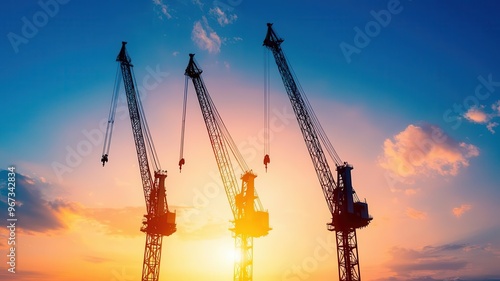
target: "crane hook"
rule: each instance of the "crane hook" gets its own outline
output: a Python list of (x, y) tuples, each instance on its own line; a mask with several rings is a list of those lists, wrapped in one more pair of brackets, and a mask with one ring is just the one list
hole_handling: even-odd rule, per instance
[(103, 154), (105, 155), (102, 155), (101, 161), (103, 165), (104, 168), (105, 163), (108, 162), (108, 154)]
[(271, 163), (270, 162), (270, 158), (268, 154), (266, 154), (264, 158), (263, 162), (265, 166), (266, 171), (267, 173), (267, 164)]
[(182, 157), (179, 161), (179, 169), (181, 173), (182, 167), (182, 165), (186, 164), (185, 163), (185, 159), (183, 158)]

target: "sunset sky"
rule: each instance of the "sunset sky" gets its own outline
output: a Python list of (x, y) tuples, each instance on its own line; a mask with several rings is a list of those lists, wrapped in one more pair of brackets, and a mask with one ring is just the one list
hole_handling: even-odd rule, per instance
[(354, 166), (352, 178), (359, 199), (367, 201), (373, 220), (367, 228), (357, 230), (361, 277), (366, 281), (500, 280), (500, 51), (500, 4), (495, 1), (303, 1), (193, 0), (87, 1), (55, 0), (23, 1), (5, 0), (0, 11), (0, 97), (0, 224), (7, 226), (8, 167), (16, 167), (16, 274), (8, 273), (9, 229), (0, 227), (0, 280), (138, 281), (141, 276), (145, 236), (139, 229), (146, 209), (124, 92), (120, 97), (108, 165), (103, 168), (100, 162), (104, 135), (117, 67), (116, 57), (123, 41), (127, 41), (144, 107), (162, 167), (170, 172), (166, 181), (169, 207), (177, 212), (177, 232), (163, 240), (160, 280), (232, 280), (234, 243), (230, 230), (232, 217), (192, 85), (189, 89), (184, 156), (187, 162), (180, 174), (178, 168), (184, 76), (190, 53), (195, 53), (208, 90), (233, 138), (250, 167), (259, 176), (254, 181), (264, 208), (270, 212), (270, 235), (254, 240), (254, 280), (303, 281), (338, 280), (335, 234), (325, 229), (331, 218), (274, 60), (270, 63), (271, 93), (271, 162), (266, 173), (263, 165), (264, 57), (273, 58), (262, 45), (269, 21), (284, 40), (282, 47), (320, 121), (340, 157)]

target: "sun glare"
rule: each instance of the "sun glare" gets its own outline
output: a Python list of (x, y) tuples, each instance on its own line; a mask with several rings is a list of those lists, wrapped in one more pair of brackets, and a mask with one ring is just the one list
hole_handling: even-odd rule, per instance
[(231, 263), (235, 262), (239, 262), (241, 259), (240, 253), (241, 254), (238, 250), (233, 248), (234, 249), (229, 249), (225, 251), (225, 257), (226, 261)]

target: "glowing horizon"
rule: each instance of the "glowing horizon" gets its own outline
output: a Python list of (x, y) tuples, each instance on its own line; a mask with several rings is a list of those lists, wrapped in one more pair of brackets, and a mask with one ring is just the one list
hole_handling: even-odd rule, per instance
[(192, 85), (189, 85), (183, 170), (178, 169), (184, 74), (191, 53), (195, 53), (206, 85), (226, 125), (251, 170), (257, 174), (255, 185), (262, 203), (270, 215), (271, 232), (266, 236), (254, 239), (254, 280), (320, 281), (338, 278), (335, 235), (325, 229), (331, 218), (299, 128), (272, 56), (268, 55), (271, 96), (270, 164), (266, 173), (263, 163), (264, 54), (262, 45), (268, 21), (285, 41), (281, 45), (324, 129), (342, 160), (353, 165), (353, 185), (359, 199), (367, 202), (374, 220), (365, 228), (357, 230), (361, 277), (366, 281), (500, 280), (498, 265), (500, 254), (498, 189), (500, 101), (496, 27), (500, 25), (497, 2), (465, 3), (416, 3), (410, 1), (314, 3), (288, 2), (285, 9), (282, 3), (238, 1), (138, 1), (131, 3), (111, 3), (46, 0), (31, 4), (8, 1), (0, 19), (3, 33), (1, 78), (3, 82), (0, 163), (0, 218), (8, 219), (8, 167), (16, 167), (16, 274), (8, 272), (9, 235), (13, 232), (5, 227), (0, 229), (0, 252), (4, 258), (0, 279), (20, 281), (37, 280), (138, 280), (141, 275), (145, 236), (139, 229), (146, 210), (134, 143), (124, 96), (120, 96), (109, 161), (104, 168), (99, 163), (121, 42), (127, 41), (142, 101), (162, 168), (168, 171), (166, 182), (169, 208), (177, 213), (177, 232), (163, 240), (160, 280), (232, 280), (234, 261), (234, 239), (230, 230), (232, 216)]

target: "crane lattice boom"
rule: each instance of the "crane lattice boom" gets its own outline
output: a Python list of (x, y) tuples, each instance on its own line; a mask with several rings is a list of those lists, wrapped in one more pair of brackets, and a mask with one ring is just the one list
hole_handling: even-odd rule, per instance
[[(142, 276), (142, 281), (158, 281), (159, 277), (162, 243), (162, 237), (172, 235), (176, 230), (175, 217), (175, 213), (169, 211), (166, 197), (165, 180), (168, 174), (159, 167), (159, 162), (157, 157), (136, 86), (135, 79), (133, 74), (131, 60), (126, 51), (126, 42), (122, 42), (122, 47), (116, 59), (120, 66), (120, 73), (117, 73), (117, 77), (123, 78), (130, 119), (134, 138), (146, 205), (146, 213), (141, 230), (146, 233), (146, 240)], [(105, 141), (101, 162), (104, 164), (109, 161), (109, 146), (111, 139), (116, 109), (116, 103), (119, 86), (119, 82), (117, 79), (115, 86), (115, 92), (112, 100)], [(152, 177), (149, 163), (148, 154), (150, 154), (155, 166), (154, 177)]]
[[(328, 230), (336, 232), (339, 268), (339, 277), (341, 281), (355, 281), (360, 280), (356, 232), (356, 228), (367, 226), (372, 219), (368, 213), (368, 205), (358, 199), (352, 186), (351, 175), (352, 166), (341, 160), (334, 150), (315, 115), (293, 73), (281, 48), (283, 41), (272, 28), (272, 24), (268, 23), (268, 30), (263, 45), (272, 51), (277, 66), (300, 128), (329, 209), (332, 216), (332, 221), (328, 223)], [(325, 145), (336, 164), (337, 182), (335, 182), (324, 152), (321, 143)]]
[[(185, 72), (186, 80), (188, 76), (193, 82), (212, 147), (229, 203), (234, 219), (234, 226), (231, 230), (234, 232), (235, 240), (235, 245), (238, 250), (240, 255), (235, 263), (234, 276), (234, 281), (249, 281), (253, 280), (253, 238), (267, 235), (269, 231), (269, 214), (263, 210), (262, 206), (256, 192), (254, 185), (254, 180), (256, 176), (247, 166), (243, 158), (234, 144), (206, 88), (201, 75), (202, 71), (197, 65), (194, 60), (194, 54), (190, 54), (190, 60)], [(241, 176), (242, 184), (241, 188), (238, 186), (233, 166), (231, 162), (229, 151), (232, 152), (239, 164), (241, 169), (245, 173)]]

